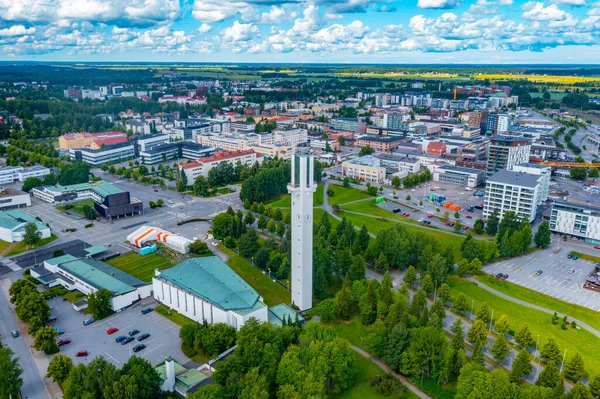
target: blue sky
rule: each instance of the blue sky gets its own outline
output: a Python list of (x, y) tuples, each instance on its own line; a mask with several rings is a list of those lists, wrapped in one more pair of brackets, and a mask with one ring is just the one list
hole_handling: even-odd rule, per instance
[(360, 0), (290, 0), (284, 1), (256, 0), (0, 0), (0, 60), (233, 62), (413, 63), (439, 64), (452, 63), (600, 63), (600, 0), (548, 0), (538, 1), (508, 0), (414, 0), (394, 1)]

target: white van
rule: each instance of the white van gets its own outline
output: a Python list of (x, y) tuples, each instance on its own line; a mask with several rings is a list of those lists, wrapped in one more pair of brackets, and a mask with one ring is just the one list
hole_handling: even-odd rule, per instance
[(465, 191), (472, 191), (472, 189), (468, 187), (465, 187)]

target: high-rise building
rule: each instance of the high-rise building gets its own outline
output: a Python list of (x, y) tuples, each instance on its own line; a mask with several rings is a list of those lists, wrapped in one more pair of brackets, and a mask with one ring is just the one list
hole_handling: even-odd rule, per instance
[(537, 210), (539, 202), (541, 181), (544, 176), (505, 170), (500, 170), (487, 179), (484, 203), (483, 216), (486, 220), (497, 209), (501, 220), (507, 211), (514, 211), (520, 220), (525, 216), (532, 222), (536, 216)]
[(297, 153), (292, 159), (292, 165), (291, 182), (288, 186), (288, 191), (291, 195), (292, 205), (292, 277), (292, 302), (302, 311), (312, 308), (312, 283), (313, 215), (313, 196), (317, 186), (314, 181), (314, 157)]
[(512, 170), (515, 164), (528, 163), (531, 149), (531, 144), (527, 138), (513, 136), (497, 135), (492, 137), (488, 147), (487, 175), (490, 176), (502, 169)]

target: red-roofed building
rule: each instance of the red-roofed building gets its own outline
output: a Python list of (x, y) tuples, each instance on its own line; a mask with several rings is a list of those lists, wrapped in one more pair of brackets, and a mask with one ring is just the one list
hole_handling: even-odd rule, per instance
[(239, 162), (250, 167), (256, 162), (262, 162), (263, 156), (257, 153), (253, 150), (246, 150), (242, 151), (217, 151), (213, 156), (198, 159), (192, 162), (182, 164), (178, 167), (183, 170), (187, 178), (188, 184), (193, 184), (194, 180), (199, 176), (207, 177), (210, 170), (223, 162), (229, 162), (235, 166), (239, 160)]
[(447, 151), (447, 147), (444, 143), (440, 142), (430, 142), (427, 147), (426, 153), (430, 155), (441, 155), (446, 153)]
[(113, 144), (125, 142), (127, 141), (127, 134), (120, 132), (109, 132), (92, 134), (88, 132), (79, 132), (75, 133), (71, 133), (65, 134), (59, 137), (59, 147), (61, 151), (68, 151), (69, 149), (86, 148), (91, 148), (93, 143), (97, 143), (98, 148), (103, 144)]

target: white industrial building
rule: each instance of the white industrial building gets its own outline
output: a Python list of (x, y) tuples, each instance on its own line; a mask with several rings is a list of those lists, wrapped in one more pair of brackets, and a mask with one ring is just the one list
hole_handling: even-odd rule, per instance
[(38, 230), (41, 234), (41, 238), (49, 238), (51, 235), (51, 229), (47, 226), (31, 216), (19, 210), (9, 210), (0, 212), (0, 240), (7, 242), (19, 242), (24, 239), (25, 227), (28, 223), (33, 223), (37, 226)]
[(69, 254), (43, 261), (43, 266), (31, 268), (31, 276), (49, 287), (60, 285), (69, 290), (76, 290), (84, 294), (89, 295), (101, 289), (107, 289), (112, 292), (111, 307), (113, 311), (119, 311), (142, 299), (152, 295), (152, 284), (144, 282), (103, 262), (92, 259), (92, 255), (105, 252), (106, 248), (100, 246), (87, 248), (88, 257), (80, 259)]
[(25, 192), (9, 187), (4, 187), (0, 186), (0, 210), (12, 209), (17, 208), (31, 206), (31, 198), (29, 194)]
[(260, 322), (265, 322), (269, 320), (268, 308), (263, 302), (259, 294), (228, 266), (216, 256), (211, 257), (191, 258), (171, 268), (161, 271), (157, 270), (153, 282), (154, 298), (167, 307), (199, 323), (206, 322), (210, 324), (225, 323), (237, 329), (241, 328), (250, 318), (254, 318)]
[(146, 241), (157, 241), (163, 243), (168, 247), (182, 253), (190, 252), (188, 248), (193, 241), (185, 237), (179, 235), (156, 227), (148, 226), (143, 226), (127, 236), (127, 240), (133, 245), (139, 248), (141, 248)]
[(456, 184), (467, 187), (473, 188), (481, 184), (483, 184), (485, 171), (473, 168), (459, 167), (451, 165), (443, 165), (434, 169), (433, 176), (433, 181), (443, 182), (447, 183)]
[(560, 200), (556, 200), (553, 204), (550, 221), (550, 228), (552, 232), (562, 234), (581, 239), (594, 244), (600, 244), (600, 206), (594, 206), (587, 204), (582, 204)]
[(538, 204), (539, 206), (540, 189), (542, 176), (506, 170), (500, 170), (487, 179), (486, 191), (484, 202), (483, 216), (485, 220), (498, 208), (500, 220), (506, 212), (511, 211), (515, 212), (520, 220), (526, 216), (531, 221), (535, 220)]

